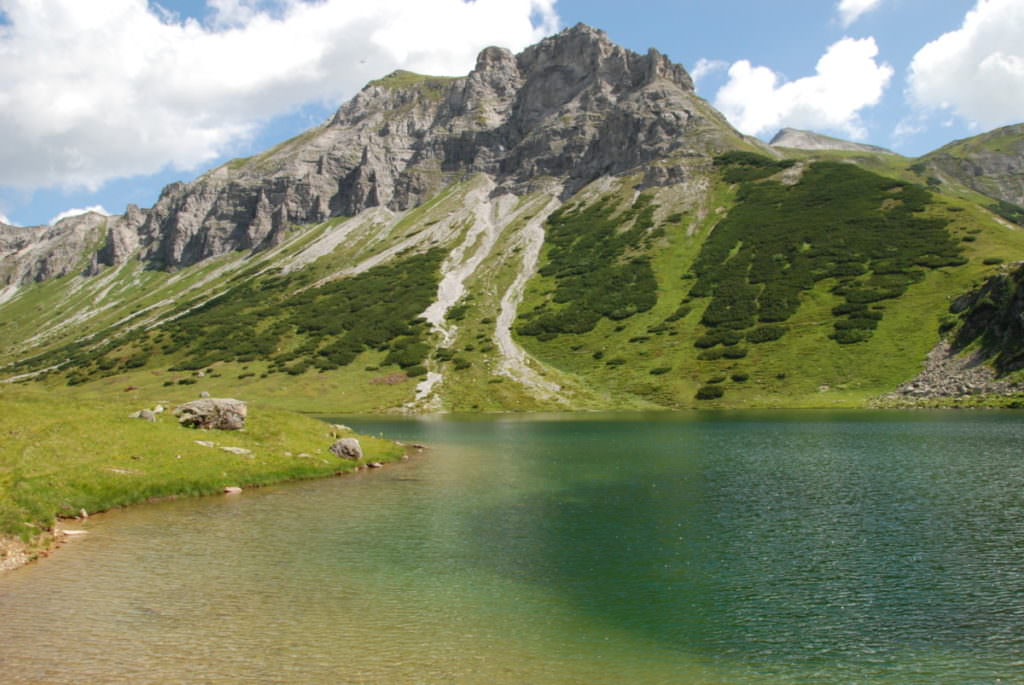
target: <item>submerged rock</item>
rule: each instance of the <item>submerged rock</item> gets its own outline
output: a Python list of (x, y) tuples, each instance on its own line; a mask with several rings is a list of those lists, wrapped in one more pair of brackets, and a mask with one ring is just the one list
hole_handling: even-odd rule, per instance
[(225, 398), (205, 398), (180, 405), (174, 409), (174, 415), (178, 417), (181, 425), (189, 427), (222, 430), (239, 430), (245, 427), (245, 422), (247, 415), (247, 403), (235, 399)]

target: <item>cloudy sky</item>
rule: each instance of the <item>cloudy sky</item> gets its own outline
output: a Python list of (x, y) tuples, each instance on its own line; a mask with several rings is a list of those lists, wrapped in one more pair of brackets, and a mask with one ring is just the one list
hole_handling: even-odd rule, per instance
[(229, 158), (253, 154), (321, 122), (368, 81), (398, 68), (433, 74), (465, 75), (482, 47), (501, 44), (516, 51), (564, 27), (582, 22), (604, 29), (614, 41), (641, 53), (653, 46), (685, 66), (696, 79), (698, 93), (721, 109), (739, 130), (768, 139), (781, 127), (794, 126), (886, 147), (909, 156), (920, 155), (949, 141), (1024, 119), (1024, 0), (603, 0), (0, 0), (0, 221), (22, 225), (44, 225), (67, 213), (92, 208), (119, 214), (128, 202), (151, 207), (165, 183), (190, 179)]

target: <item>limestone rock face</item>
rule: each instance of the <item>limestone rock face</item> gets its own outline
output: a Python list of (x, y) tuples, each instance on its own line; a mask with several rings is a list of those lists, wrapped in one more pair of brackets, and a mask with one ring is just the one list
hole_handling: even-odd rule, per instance
[[(742, 137), (694, 93), (692, 80), (684, 69), (653, 49), (641, 56), (612, 43), (603, 32), (581, 24), (548, 38), (516, 55), (499, 46), (483, 49), (472, 72), (460, 78), (427, 77), (400, 71), (370, 83), (325, 123), (254, 157), (231, 161), (191, 182), (167, 185), (153, 209), (130, 206), (121, 217), (109, 217), (105, 237), (97, 229), (73, 242), (66, 237), (75, 231), (61, 223), (60, 240), (43, 238), (38, 229), (0, 230), (0, 280), (24, 282), (68, 273), (84, 254), (90, 274), (137, 256), (154, 268), (172, 269), (236, 250), (258, 251), (278, 245), (291, 226), (320, 222), (335, 215), (351, 216), (373, 206), (400, 212), (416, 206), (453, 181), (470, 173), (490, 174), (500, 190), (527, 191), (554, 178), (567, 195), (600, 176), (622, 172), (667, 155), (715, 153), (730, 148)], [(32, 244), (32, 255), (5, 259)]]
[(932, 172), (944, 180), (953, 180), (985, 195), (1024, 207), (1024, 124), (1017, 124), (993, 130), (968, 139), (953, 142), (921, 158)]
[(247, 404), (239, 400), (227, 398), (208, 398), (193, 401), (180, 405), (174, 409), (173, 414), (178, 417), (180, 424), (187, 427), (222, 430), (239, 430), (244, 428), (247, 415)]
[(108, 223), (108, 217), (94, 212), (63, 219), (52, 226), (38, 227), (18, 227), (0, 224), (0, 288), (7, 286), (18, 286), (76, 273), (83, 271), (83, 260), (102, 239)]

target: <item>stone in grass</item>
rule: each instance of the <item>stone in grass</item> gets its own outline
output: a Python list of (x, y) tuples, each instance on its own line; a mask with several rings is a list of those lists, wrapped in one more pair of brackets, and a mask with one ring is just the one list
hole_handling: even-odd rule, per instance
[(225, 398), (206, 398), (185, 403), (175, 408), (173, 414), (179, 418), (179, 422), (182, 426), (197, 428), (223, 430), (239, 430), (245, 427), (245, 422), (247, 414), (247, 403), (235, 399)]
[(237, 486), (226, 486), (223, 490), (224, 494), (238, 494), (242, 493), (242, 488)]
[(333, 453), (341, 458), (356, 460), (363, 458), (363, 452), (360, 444), (358, 440), (354, 438), (341, 438), (333, 443), (329, 449)]
[(146, 409), (142, 409), (129, 415), (129, 418), (136, 418), (145, 420), (149, 422), (156, 422), (156, 416), (154, 412), (150, 410)]

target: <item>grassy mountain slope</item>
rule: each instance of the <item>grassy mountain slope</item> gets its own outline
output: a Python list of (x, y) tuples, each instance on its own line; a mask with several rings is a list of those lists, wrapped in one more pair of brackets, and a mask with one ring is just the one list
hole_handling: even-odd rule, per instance
[[(867, 156), (874, 171), (836, 160), (843, 155), (829, 152), (783, 161), (741, 153), (709, 159), (676, 160), (686, 168), (686, 181), (644, 188), (644, 174), (599, 179), (562, 204), (547, 192), (523, 197), (498, 193), (486, 176), (469, 177), (407, 214), (374, 210), (293, 231), (278, 249), (249, 256), (230, 255), (169, 274), (130, 263), (91, 278), (69, 277), (32, 285), (4, 306), (3, 336), (7, 376), (59, 366), (28, 381), (78, 396), (189, 399), (201, 390), (256, 399), (275, 406), (308, 411), (452, 411), (719, 406), (856, 406), (912, 377), (936, 342), (951, 299), (1024, 251), (1024, 233), (1009, 228), (976, 204), (906, 181), (915, 177), (889, 155)], [(43, 352), (26, 362), (26, 351)]]

